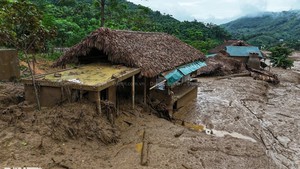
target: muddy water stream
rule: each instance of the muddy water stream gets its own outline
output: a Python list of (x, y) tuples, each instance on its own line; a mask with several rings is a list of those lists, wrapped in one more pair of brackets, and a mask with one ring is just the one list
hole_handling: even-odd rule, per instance
[(237, 138), (242, 142), (252, 142), (258, 144), (262, 144), (265, 148), (266, 154), (277, 164), (278, 168), (291, 168), (293, 169), (300, 168), (300, 109), (300, 75), (298, 69), (300, 62), (296, 60), (295, 67), (291, 70), (287, 70), (272, 68), (272, 71), (278, 74), (281, 81), (280, 85), (274, 86), (261, 81), (257, 81), (247, 77), (234, 78), (230, 79), (216, 80), (212, 78), (206, 79), (199, 79), (198, 97), (186, 107), (181, 109), (174, 114), (175, 118), (188, 122), (200, 125), (204, 125), (205, 131), (209, 134), (216, 137), (232, 137)]

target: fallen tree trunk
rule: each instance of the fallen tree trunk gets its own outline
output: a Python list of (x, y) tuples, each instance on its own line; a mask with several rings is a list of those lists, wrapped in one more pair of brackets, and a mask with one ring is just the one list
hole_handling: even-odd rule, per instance
[(270, 76), (262, 74), (257, 73), (255, 72), (251, 72), (251, 76), (256, 80), (261, 80), (265, 81), (269, 83), (275, 84), (279, 84), (280, 82), (277, 76)]
[(250, 68), (247, 69), (251, 72), (251, 76), (256, 80), (261, 80), (265, 81), (269, 83), (275, 84), (279, 84), (280, 83), (279, 79), (277, 75), (269, 71), (266, 71)]
[(238, 77), (242, 77), (249, 76), (252, 74), (250, 73), (241, 73), (237, 74), (234, 74), (221, 77), (218, 77), (217, 80), (225, 79), (229, 78)]

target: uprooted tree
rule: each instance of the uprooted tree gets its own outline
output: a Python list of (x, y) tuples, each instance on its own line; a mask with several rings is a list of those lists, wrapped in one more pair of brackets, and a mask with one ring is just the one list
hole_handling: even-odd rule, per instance
[(271, 50), (270, 50), (272, 53), (270, 57), (270, 60), (272, 64), (272, 66), (277, 67), (281, 67), (285, 69), (290, 68), (293, 66), (293, 60), (292, 60), (288, 58), (289, 56), (292, 52), (291, 50), (285, 47), (281, 46), (278, 46), (271, 48)]

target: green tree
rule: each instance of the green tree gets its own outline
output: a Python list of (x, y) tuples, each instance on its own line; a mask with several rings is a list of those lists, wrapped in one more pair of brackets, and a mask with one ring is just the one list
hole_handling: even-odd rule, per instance
[(58, 35), (55, 40), (48, 42), (53, 46), (57, 46), (66, 47), (75, 45), (77, 43), (91, 32), (98, 28), (101, 24), (101, 16), (105, 16), (103, 25), (112, 29), (128, 30), (154, 32), (164, 32), (175, 36), (187, 43), (204, 52), (214, 47), (225, 39), (230, 38), (230, 35), (222, 28), (214, 24), (205, 24), (195, 20), (191, 22), (186, 21), (182, 22), (178, 21), (170, 15), (166, 14), (162, 14), (158, 11), (153, 11), (149, 8), (140, 5), (136, 5), (125, 0), (105, 0), (104, 14), (101, 14), (101, 0), (29, 0), (35, 3), (44, 13), (42, 23), (46, 28), (54, 26)]
[(42, 23), (43, 14), (37, 9), (35, 5), (31, 3), (26, 0), (21, 0), (13, 1), (5, 0), (0, 2), (0, 6), (3, 8), (0, 8), (0, 44), (10, 47), (14, 47), (22, 51), (27, 50), (44, 50), (46, 41), (54, 36), (54, 32), (50, 29), (47, 29)]
[(285, 47), (281, 46), (272, 47), (270, 51), (272, 52), (270, 59), (272, 66), (277, 67), (281, 67), (285, 69), (290, 68), (293, 66), (293, 60), (289, 59), (288, 56), (292, 53), (291, 50)]
[(10, 47), (14, 47), (18, 50), (23, 52), (25, 56), (28, 66), (32, 76), (32, 81), (34, 86), (38, 108), (40, 110), (40, 106), (38, 96), (38, 92), (36, 87), (35, 80), (30, 64), (29, 58), (27, 53), (30, 49), (34, 51), (43, 49), (45, 46), (46, 40), (52, 36), (52, 32), (45, 27), (42, 23), (42, 14), (35, 5), (31, 3), (26, 0), (18, 0), (14, 1), (6, 0), (2, 0), (0, 3), (1, 8), (0, 9), (0, 44)]

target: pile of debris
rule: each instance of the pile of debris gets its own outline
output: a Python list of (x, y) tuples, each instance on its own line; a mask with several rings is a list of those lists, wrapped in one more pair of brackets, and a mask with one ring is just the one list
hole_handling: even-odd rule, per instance
[[(34, 131), (38, 133), (44, 137), (49, 137), (54, 140), (63, 142), (71, 140), (83, 139), (87, 141), (97, 141), (101, 142), (105, 144), (117, 143), (119, 139), (119, 131), (107, 120), (102, 115), (98, 114), (94, 105), (86, 102), (72, 103), (65, 104), (64, 106), (57, 106), (53, 108), (49, 109), (43, 109), (40, 111), (36, 111), (33, 109), (28, 111), (23, 108), (27, 105), (23, 101), (21, 104), (15, 105), (10, 106), (0, 112), (0, 129), (8, 127), (14, 127), (18, 131), (23, 132), (27, 132)], [(114, 111), (113, 109), (110, 111)]]
[(23, 85), (19, 85), (11, 82), (1, 83), (0, 81), (0, 111), (10, 106), (10, 105), (14, 105), (18, 104), (23, 101), (24, 101), (24, 89)]
[[(243, 76), (251, 76), (255, 79), (258, 80), (262, 80), (268, 82), (268, 83), (277, 84), (280, 82), (277, 75), (269, 71), (261, 69), (255, 69), (245, 65), (244, 63), (238, 60), (228, 57), (228, 54), (225, 52), (220, 52), (213, 57), (209, 57), (206, 61), (207, 65), (208, 66), (200, 68), (197, 72), (197, 76), (224, 76), (218, 79), (220, 79)], [(262, 62), (261, 61), (261, 65), (264, 69), (267, 65)]]
[(200, 76), (223, 76), (238, 73), (240, 73), (246, 70), (245, 65), (239, 61), (228, 57), (228, 54), (224, 53), (219, 53), (215, 55), (217, 56), (207, 58), (206, 61), (207, 66), (205, 67), (200, 68), (197, 72), (197, 75)]
[(261, 80), (265, 81), (269, 83), (275, 84), (279, 84), (280, 82), (277, 74), (271, 73), (270, 71), (262, 70), (255, 69), (251, 68), (248, 68), (246, 69), (250, 71), (251, 78), (252, 77), (256, 80)]

